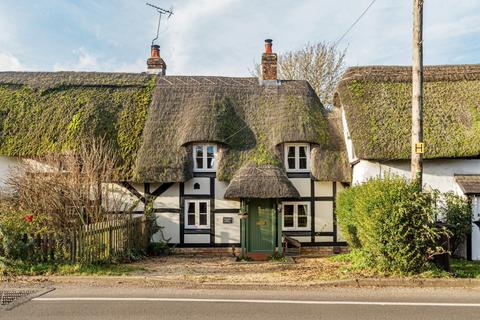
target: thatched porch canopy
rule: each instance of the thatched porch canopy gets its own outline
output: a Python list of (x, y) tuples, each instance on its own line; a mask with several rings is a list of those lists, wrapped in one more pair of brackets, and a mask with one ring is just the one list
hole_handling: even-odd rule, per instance
[[(347, 70), (338, 87), (335, 100), (337, 105), (344, 108), (348, 125), (356, 156), (363, 159), (384, 160), (409, 159), (411, 150), (410, 142), (411, 136), (411, 99), (412, 95), (411, 74), (411, 67), (378, 66), (380, 67), (354, 67)], [(478, 157), (480, 153), (480, 65), (454, 65), (450, 66), (425, 66), (424, 105), (424, 126), (425, 158), (463, 158)]]
[(464, 194), (469, 194), (480, 195), (480, 175), (455, 175), (455, 180), (462, 190)]
[(225, 192), (225, 198), (229, 199), (250, 198), (259, 198), (263, 199), (270, 198), (296, 198), (300, 197), (299, 193), (290, 181), (283, 170), (277, 166), (269, 165), (258, 165), (252, 162), (249, 162), (240, 168), (235, 174)]

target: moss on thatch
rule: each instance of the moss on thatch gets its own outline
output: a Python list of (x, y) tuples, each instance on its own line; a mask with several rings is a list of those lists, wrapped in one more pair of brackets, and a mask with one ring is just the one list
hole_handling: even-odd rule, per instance
[[(410, 142), (411, 132), (411, 102), (412, 92), (410, 67), (359, 67), (348, 69), (337, 89), (338, 97), (337, 102), (344, 108), (356, 156), (365, 159), (389, 160), (394, 159), (409, 159), (411, 150)], [(461, 65), (457, 66), (425, 67), (424, 104), (424, 126), (425, 158), (479, 157), (480, 153), (480, 65)]]
[(168, 77), (159, 77), (144, 134), (144, 142), (139, 152), (136, 174), (136, 179), (140, 181), (185, 181), (191, 177), (191, 154), (187, 146), (194, 142), (206, 141), (219, 143), (222, 147), (223, 151), (218, 170), (218, 178), (222, 180), (230, 180), (235, 172), (248, 160), (261, 165), (280, 165), (280, 161), (275, 152), (275, 146), (283, 142), (304, 141), (326, 146), (330, 143), (326, 120), (322, 112), (322, 106), (310, 85), (304, 81), (284, 81), (280, 86), (260, 86), (256, 78), (188, 77)]
[(296, 198), (300, 197), (299, 193), (290, 181), (284, 171), (279, 167), (272, 165), (259, 165), (253, 162), (248, 162), (236, 172), (225, 192), (225, 198), (229, 199), (250, 198)]
[(148, 107), (150, 103), (155, 77), (141, 74), (95, 73), (60, 72), (56, 73), (10, 72), (1, 72), (0, 78), (0, 154), (12, 156), (37, 156), (53, 152), (63, 152), (77, 149), (84, 138), (103, 137), (113, 145), (119, 158), (119, 172), (124, 179), (130, 178), (137, 151), (140, 144)]
[(328, 127), (330, 142), (326, 147), (318, 146), (313, 146), (311, 153), (311, 160), (312, 164), (311, 169), (312, 176), (318, 180), (327, 181), (351, 182), (351, 169), (349, 163), (345, 144), (341, 114), (341, 110), (338, 108), (334, 108), (325, 115), (329, 126)]

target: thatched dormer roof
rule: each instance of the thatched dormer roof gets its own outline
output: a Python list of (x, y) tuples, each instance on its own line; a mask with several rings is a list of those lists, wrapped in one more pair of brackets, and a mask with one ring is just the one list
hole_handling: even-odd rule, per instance
[(235, 173), (225, 193), (225, 198), (229, 199), (248, 198), (297, 198), (301, 196), (298, 191), (292, 184), (283, 170), (277, 166), (271, 165), (259, 165), (253, 162), (248, 162)]
[[(379, 66), (377, 67), (354, 67), (347, 70), (337, 89), (336, 106), (344, 108), (348, 125), (356, 156), (363, 159), (385, 160), (402, 159), (410, 159), (411, 117), (411, 98), (412, 94), (411, 77), (411, 67)], [(480, 65), (454, 65), (450, 66), (425, 66), (424, 103), (424, 126), (425, 158), (463, 158), (478, 157), (480, 153)]]
[(119, 171), (121, 179), (143, 182), (179, 182), (188, 180), (192, 175), (192, 142), (216, 142), (219, 146), (218, 177), (222, 180), (230, 180), (241, 166), (249, 161), (259, 165), (275, 165), (283, 170), (277, 151), (279, 144), (286, 142), (309, 142), (315, 146), (314, 160), (322, 162), (313, 173), (318, 180), (328, 180), (331, 176), (342, 177), (341, 181), (348, 181), (342, 160), (342, 148), (334, 141), (331, 124), (316, 94), (306, 81), (282, 81), (280, 85), (260, 85), (257, 78), (246, 78), (171, 76), (158, 77), (141, 74), (74, 72), (41, 73), (27, 72), (2, 72), (0, 79), (0, 155), (28, 157), (41, 155), (52, 152), (63, 152), (77, 148), (83, 139), (89, 137), (106, 137), (116, 149), (120, 159)]

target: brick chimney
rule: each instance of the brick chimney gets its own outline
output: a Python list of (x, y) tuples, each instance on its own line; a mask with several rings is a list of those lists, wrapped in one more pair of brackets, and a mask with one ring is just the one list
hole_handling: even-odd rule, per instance
[(262, 55), (261, 69), (262, 79), (264, 81), (277, 81), (277, 54), (272, 52), (272, 39), (265, 39), (265, 51)]
[(151, 48), (151, 56), (147, 61), (147, 73), (152, 74), (154, 74), (164, 76), (166, 73), (166, 68), (167, 68), (166, 64), (162, 58), (160, 56), (160, 46), (158, 45), (152, 45)]

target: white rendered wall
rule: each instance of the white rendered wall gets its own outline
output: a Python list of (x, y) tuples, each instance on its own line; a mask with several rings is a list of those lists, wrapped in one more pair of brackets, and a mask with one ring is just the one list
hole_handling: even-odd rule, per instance
[[(157, 219), (157, 224), (163, 228), (163, 233), (165, 240), (170, 239), (169, 243), (179, 243), (180, 241), (179, 217), (179, 213), (156, 213)], [(161, 241), (161, 235), (159, 231), (158, 233), (153, 236), (154, 241)]]
[[(240, 219), (238, 214), (223, 214), (215, 213), (215, 243), (240, 243)], [(230, 224), (224, 224), (224, 219), (222, 218), (227, 218), (227, 220), (232, 219), (234, 223)]]
[[(472, 260), (480, 260), (480, 229), (477, 225), (473, 224), (472, 225)], [(472, 202), (473, 212), (473, 216), (472, 221), (476, 221), (480, 220), (480, 197), (474, 197)]]
[(5, 182), (10, 172), (19, 164), (21, 160), (18, 158), (10, 157), (0, 156), (0, 189), (6, 188), (5, 187)]
[[(460, 188), (454, 180), (454, 174), (480, 174), (480, 159), (454, 159), (452, 160), (424, 160), (424, 166), (423, 183), (427, 188), (437, 189), (442, 192), (452, 191), (460, 195), (463, 194)], [(410, 178), (410, 161), (406, 160), (401, 161), (379, 162), (364, 160), (360, 160), (353, 168), (352, 184), (358, 184), (364, 182), (369, 179), (374, 178), (388, 174), (394, 174)]]

